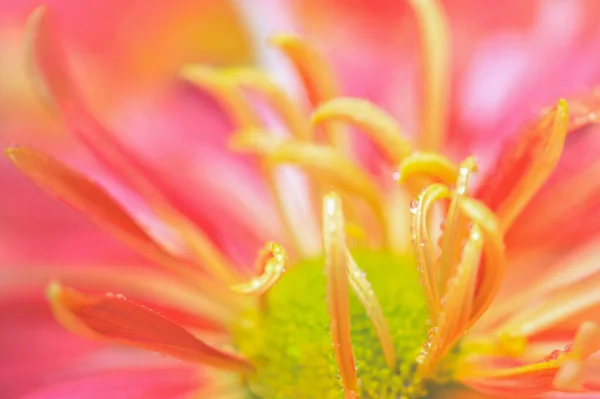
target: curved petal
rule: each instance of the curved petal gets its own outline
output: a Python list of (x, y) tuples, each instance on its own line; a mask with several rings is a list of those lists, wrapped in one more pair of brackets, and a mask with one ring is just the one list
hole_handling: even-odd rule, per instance
[(562, 151), (567, 131), (569, 111), (565, 101), (561, 100), (558, 105), (525, 130), (523, 134), (505, 148), (496, 161), (496, 166), (482, 179), (475, 196), (498, 214), (502, 230), (506, 231), (541, 186), (550, 176), (557, 164)]
[(195, 291), (186, 287), (164, 274), (134, 267), (121, 266), (108, 269), (88, 264), (88, 267), (54, 268), (48, 266), (4, 269), (0, 283), (0, 380), (3, 396), (15, 397), (38, 386), (67, 378), (83, 376), (93, 372), (132, 365), (137, 367), (142, 361), (147, 367), (170, 363), (164, 357), (120, 347), (110, 347), (99, 342), (81, 338), (66, 330), (56, 322), (43, 295), (44, 288), (52, 278), (59, 278), (80, 288), (94, 292), (104, 292), (108, 289), (116, 290), (159, 310), (172, 320), (191, 329), (201, 336), (219, 340), (223, 333), (221, 322), (230, 312), (223, 306), (216, 306), (197, 295)]
[[(186, 62), (207, 62), (213, 64), (247, 64), (254, 60), (254, 51), (250, 36), (242, 16), (231, 0), (177, 0), (166, 3), (151, 3), (135, 0), (124, 3), (118, 0), (90, 0), (83, 4), (72, 0), (50, 0), (42, 2), (55, 14), (63, 29), (86, 93), (94, 93), (93, 99), (95, 107), (111, 113), (125, 97), (150, 95), (171, 83), (171, 76)], [(29, 71), (22, 66), (29, 62), (22, 50), (24, 38), (23, 26), (28, 13), (41, 2), (26, 0), (16, 2), (0, 1), (0, 51), (3, 55), (3, 62), (0, 68), (0, 111), (4, 127), (18, 124), (30, 132), (40, 133), (39, 126), (46, 133), (55, 133), (51, 139), (62, 141), (65, 137), (54, 130), (65, 130), (52, 120), (27, 82)], [(211, 37), (219, 37), (218, 43)]]
[(30, 148), (20, 147), (15, 147), (5, 150), (6, 155), (20, 170), (31, 178), (34, 182), (51, 195), (66, 202), (74, 208), (86, 214), (96, 223), (104, 227), (118, 237), (138, 248), (141, 253), (152, 254), (160, 259), (168, 254), (136, 222), (105, 191), (93, 182), (87, 179), (60, 162), (47, 155)]
[[(226, 242), (228, 231), (223, 232), (214, 226), (222, 227), (225, 218), (239, 209), (230, 203), (234, 201), (212, 201), (213, 208), (227, 206), (219, 221), (214, 221), (214, 215), (221, 213), (194, 203), (199, 198), (209, 198), (204, 190), (225, 191), (232, 188), (239, 188), (234, 184), (241, 181), (228, 178), (209, 172), (219, 166), (216, 162), (225, 163), (222, 156), (204, 149), (201, 140), (198, 147), (199, 151), (188, 156), (189, 160), (200, 159), (199, 165), (192, 169), (190, 164), (181, 168), (203, 177), (198, 185), (203, 190), (197, 199), (188, 192), (175, 187), (184, 180), (172, 167), (183, 163), (181, 155), (171, 151), (157, 150), (159, 143), (149, 148), (147, 139), (140, 140), (138, 135), (133, 147), (124, 145), (118, 137), (97, 119), (82, 95), (79, 82), (74, 78), (61, 41), (54, 28), (50, 16), (41, 8), (31, 17), (32, 47), (36, 63), (44, 83), (58, 106), (67, 125), (103, 166), (128, 187), (138, 193), (153, 206), (169, 210), (173, 218), (185, 224), (192, 223), (204, 228), (208, 227), (207, 231), (198, 231), (195, 238), (202, 239), (206, 252), (200, 256), (205, 266), (225, 267), (227, 261), (210, 239), (214, 239), (231, 251), (231, 242)], [(172, 146), (172, 131), (176, 121), (185, 132), (197, 134), (198, 126), (207, 125), (206, 115), (215, 114), (214, 122), (218, 120), (221, 126), (218, 130), (222, 132), (230, 123), (215, 106), (213, 102), (195, 97), (196, 105), (205, 107), (199, 118), (197, 113), (192, 119), (169, 118), (167, 130), (163, 120), (150, 130), (156, 132), (156, 126), (162, 127), (159, 132), (168, 136), (170, 144), (165, 149), (172, 147), (189, 151), (194, 149), (187, 140), (188, 136), (182, 136), (178, 145)], [(254, 238), (265, 233), (260, 228), (262, 224), (248, 223), (245, 216), (243, 225), (246, 237)], [(173, 106), (185, 116), (190, 114), (189, 106), (184, 106), (184, 101), (189, 101), (191, 97), (184, 90)], [(143, 156), (150, 148), (150, 159), (159, 159), (168, 164), (156, 165)], [(152, 123), (146, 121), (145, 128), (138, 125), (135, 129), (138, 133), (147, 133)], [(165, 166), (166, 171), (158, 171), (156, 166)], [(182, 173), (188, 180), (186, 185), (190, 185), (188, 173)], [(218, 138), (215, 132), (211, 132), (213, 138)], [(270, 215), (267, 207), (264, 215)], [(250, 263), (254, 253), (247, 259)], [(233, 194), (226, 198), (237, 198)]]
[(53, 201), (30, 182), (28, 178), (2, 157), (0, 161), (0, 180), (5, 188), (0, 199), (0, 235), (2, 239), (0, 243), (0, 269), (14, 267), (25, 264), (38, 264), (44, 262), (69, 265), (102, 262), (107, 266), (121, 262), (139, 265), (146, 263), (140, 255), (114, 238), (89, 223), (77, 212)]
[[(561, 159), (553, 175), (531, 201), (506, 236), (507, 245), (512, 252), (524, 250), (544, 250), (545, 248), (568, 249), (589, 239), (600, 231), (600, 215), (597, 208), (600, 203), (600, 179), (598, 178), (600, 167), (596, 154), (600, 148), (600, 140), (597, 139), (599, 130), (598, 126), (581, 126), (588, 123), (574, 120), (573, 124), (581, 127), (568, 136)], [(584, 119), (597, 114), (592, 108), (585, 113), (578, 113), (572, 118)]]
[(210, 346), (196, 338), (179, 325), (150, 309), (130, 301), (121, 295), (107, 294), (102, 296), (85, 294), (68, 288), (63, 288), (57, 283), (52, 283), (49, 288), (48, 293), (53, 312), (57, 318), (67, 329), (89, 338), (102, 339), (111, 342), (126, 344), (146, 349), (188, 361), (239, 372), (248, 372), (253, 368), (243, 359)]

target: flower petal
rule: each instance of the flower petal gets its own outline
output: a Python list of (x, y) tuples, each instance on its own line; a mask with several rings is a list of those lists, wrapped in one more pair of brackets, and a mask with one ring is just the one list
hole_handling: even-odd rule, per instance
[(82, 96), (78, 83), (74, 78), (59, 36), (53, 26), (53, 21), (44, 8), (37, 8), (30, 18), (31, 45), (35, 62), (43, 81), (57, 105), (68, 127), (89, 150), (99, 162), (146, 200), (157, 214), (176, 230), (184, 229), (181, 239), (188, 245), (190, 253), (209, 271), (221, 280), (232, 282), (238, 280), (237, 271), (230, 265), (229, 261), (206, 233), (199, 229), (196, 220), (203, 220), (190, 204), (190, 199), (187, 193), (178, 192), (165, 177), (158, 174), (137, 154), (122, 144), (113, 133), (97, 119)]
[(567, 130), (568, 120), (568, 109), (565, 101), (561, 100), (557, 106), (550, 112), (542, 117), (539, 121), (502, 152), (496, 163), (497, 167), (491, 169), (483, 180), (476, 194), (477, 197), (498, 214), (502, 228), (505, 232), (525, 206), (550, 175), (554, 169), (561, 154)]
[(569, 248), (600, 232), (600, 218), (597, 205), (600, 201), (600, 181), (599, 177), (600, 163), (597, 158), (600, 143), (598, 139), (600, 106), (600, 90), (596, 89), (584, 96), (569, 99), (570, 109), (570, 122), (567, 139), (559, 164), (552, 176), (533, 198), (507, 234), (507, 243), (514, 250), (528, 248), (542, 249), (551, 247)]
[(52, 380), (54, 371), (67, 369), (88, 353), (93, 352), (99, 349), (98, 342), (89, 341), (73, 335), (57, 324), (50, 311), (41, 291), (22, 290), (21, 292), (7, 294), (3, 288), (0, 300), (0, 366), (0, 390), (4, 398), (20, 398), (22, 394), (41, 384)]
[(164, 256), (164, 252), (152, 238), (100, 187), (52, 157), (27, 147), (15, 147), (5, 150), (6, 156), (24, 173), (46, 192), (85, 214), (93, 221), (118, 237), (131, 244), (143, 253), (151, 253)]
[[(462, 382), (475, 389), (482, 392), (507, 397), (513, 395), (534, 395), (552, 391), (552, 382), (558, 370), (558, 365), (550, 361), (544, 361), (528, 365), (513, 359), (505, 358), (481, 358), (469, 365), (468, 367), (474, 370), (472, 376), (467, 377), (463, 375), (458, 375)], [(487, 374), (492, 374), (492, 376), (484, 376)], [(484, 374), (480, 377), (476, 374)]]
[(203, 385), (207, 384), (206, 378), (202, 378), (199, 372), (191, 368), (175, 367), (171, 368), (159, 368), (128, 370), (123, 370), (81, 378), (76, 380), (65, 382), (39, 390), (23, 397), (26, 399), (76, 399), (81, 398), (98, 399), (102, 398), (123, 399), (141, 398), (150, 399), (183, 399)]
[(130, 301), (120, 295), (108, 294), (102, 296), (96, 295), (87, 295), (69, 288), (63, 288), (57, 283), (51, 283), (48, 293), (53, 312), (59, 321), (68, 329), (76, 333), (92, 338), (139, 347), (188, 361), (240, 372), (249, 372), (252, 368), (245, 360), (212, 347), (196, 338), (180, 326), (163, 316), (145, 307)]

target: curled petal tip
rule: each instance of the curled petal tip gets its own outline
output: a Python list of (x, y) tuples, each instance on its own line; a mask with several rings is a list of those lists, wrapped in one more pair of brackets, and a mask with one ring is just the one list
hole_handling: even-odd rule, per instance
[(43, 5), (39, 5), (32, 10), (27, 19), (26, 26), (26, 31), (31, 32), (37, 32), (39, 25), (47, 15), (47, 7)]
[(281, 278), (286, 269), (288, 262), (286, 253), (283, 247), (273, 242), (268, 242), (260, 255), (257, 263), (263, 273), (259, 276), (255, 277), (248, 281), (243, 283), (233, 285), (229, 287), (232, 291), (247, 295), (263, 295)]

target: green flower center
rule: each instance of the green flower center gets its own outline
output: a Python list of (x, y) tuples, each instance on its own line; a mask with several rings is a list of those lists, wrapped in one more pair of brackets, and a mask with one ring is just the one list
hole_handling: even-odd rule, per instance
[[(256, 365), (257, 372), (248, 377), (248, 386), (257, 397), (273, 399), (342, 398), (343, 392), (333, 348), (326, 299), (326, 279), (323, 259), (313, 259), (294, 265), (269, 292), (266, 297), (267, 307), (265, 312), (254, 310), (244, 313), (233, 329), (235, 343), (243, 355)], [(427, 338), (430, 325), (424, 296), (419, 282), (416, 264), (412, 258), (399, 258), (390, 254), (365, 251), (352, 253), (358, 264), (364, 271), (381, 305), (393, 336), (393, 341), (397, 356), (397, 364), (393, 370), (388, 367), (374, 327), (364, 308), (351, 291), (350, 296), (351, 329), (353, 350), (360, 387), (359, 397), (363, 399), (389, 397), (394, 398), (418, 398), (426, 395), (422, 382), (415, 378), (417, 359)]]

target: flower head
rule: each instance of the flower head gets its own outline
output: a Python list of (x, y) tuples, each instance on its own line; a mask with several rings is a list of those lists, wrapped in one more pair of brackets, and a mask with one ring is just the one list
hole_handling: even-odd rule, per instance
[[(527, 215), (557, 169), (567, 136), (595, 120), (594, 101), (575, 102), (570, 113), (566, 100), (557, 101), (500, 152), (496, 167), (485, 172), (475, 188), (470, 181), (479, 168), (473, 156), (456, 163), (441, 152), (448, 116), (448, 32), (444, 11), (435, 0), (410, 0), (421, 34), (423, 79), (419, 142), (409, 140), (398, 122), (384, 110), (361, 98), (341, 97), (333, 74), (317, 50), (295, 36), (277, 36), (271, 42), (286, 55), (299, 74), (312, 110), (309, 115), (263, 72), (244, 68), (221, 70), (191, 65), (182, 71), (183, 78), (215, 96), (238, 128), (229, 141), (231, 149), (256, 158), (282, 221), (282, 233), (258, 252), (254, 268), (239, 266), (196, 222), (179, 198), (145, 161), (127, 148), (94, 116), (80, 94), (48, 17), (39, 10), (34, 16), (33, 50), (39, 72), (68, 126), (106, 168), (143, 200), (144, 205), (163, 231), (144, 228), (135, 209), (127, 209), (110, 192), (54, 158), (30, 148), (16, 146), (5, 151), (10, 160), (44, 190), (88, 215), (93, 221), (181, 279), (171, 284), (153, 285), (146, 281), (128, 281), (124, 274), (122, 285), (171, 305), (157, 310), (119, 294), (94, 294), (52, 282), (47, 292), (56, 320), (78, 335), (155, 351), (200, 366), (212, 382), (201, 393), (268, 398), (418, 398), (476, 391), (503, 397), (599, 390), (594, 353), (600, 349), (600, 329), (591, 310), (599, 307), (597, 267), (569, 263), (535, 279), (526, 293), (504, 284), (511, 269), (526, 265), (505, 242), (542, 221)], [(355, 127), (380, 148), (388, 165), (385, 176), (374, 176), (352, 158), (348, 127)], [(291, 164), (304, 173), (304, 181), (296, 174), (280, 174)], [(289, 205), (300, 197), (303, 208)], [(257, 213), (253, 222), (258, 225), (264, 222)]]

